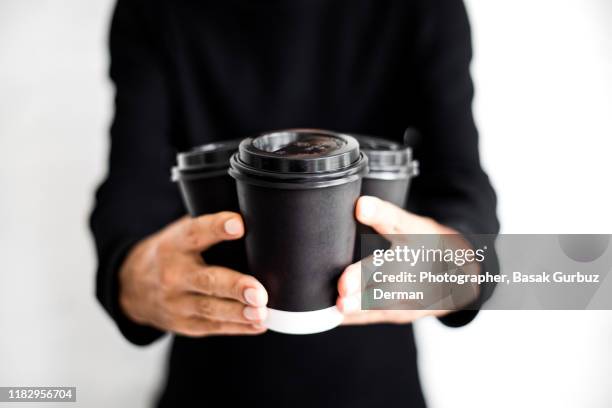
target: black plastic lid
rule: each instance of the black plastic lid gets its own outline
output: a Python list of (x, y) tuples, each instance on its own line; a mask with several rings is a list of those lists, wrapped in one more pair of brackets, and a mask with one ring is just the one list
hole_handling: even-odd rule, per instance
[(368, 178), (390, 179), (410, 178), (418, 175), (419, 170), (417, 161), (412, 160), (412, 149), (408, 146), (384, 139), (370, 136), (360, 135), (352, 135), (358, 140), (361, 150), (368, 158), (369, 169)]
[(355, 139), (349, 136), (329, 131), (314, 129), (291, 129), (276, 132), (263, 134), (254, 138), (247, 138), (240, 145), (238, 158), (244, 164), (254, 169), (270, 172), (291, 173), (323, 173), (337, 171), (349, 167), (359, 160), (360, 156), (359, 145)]
[(315, 129), (289, 129), (264, 134), (243, 140), (237, 153), (232, 157), (230, 171), (232, 177), (263, 185), (272, 182), (274, 186), (281, 188), (298, 188), (297, 185), (319, 187), (339, 184), (357, 179), (363, 176), (367, 170), (367, 158), (360, 151), (358, 142), (351, 136), (330, 131)]
[(403, 166), (410, 166), (412, 162), (412, 149), (404, 145), (384, 139), (370, 136), (360, 135), (352, 135), (358, 140), (361, 149), (368, 157), (371, 170), (378, 169), (396, 168)]
[(202, 145), (185, 152), (182, 152), (177, 155), (177, 169), (182, 172), (188, 172), (213, 168), (229, 167), (230, 158), (238, 149), (241, 139), (217, 142)]

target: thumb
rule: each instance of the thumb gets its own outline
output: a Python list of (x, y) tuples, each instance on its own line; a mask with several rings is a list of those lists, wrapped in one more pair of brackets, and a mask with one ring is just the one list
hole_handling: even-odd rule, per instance
[(432, 229), (429, 225), (430, 219), (413, 214), (393, 204), (375, 197), (369, 196), (362, 196), (358, 201), (356, 209), (356, 216), (359, 222), (371, 227), (378, 233), (383, 235), (394, 234), (421, 233)]
[(187, 218), (179, 224), (177, 242), (178, 246), (187, 251), (201, 252), (220, 242), (228, 240), (234, 240), (240, 238), (244, 235), (244, 226), (241, 216), (237, 213), (224, 211), (219, 213), (203, 215), (195, 218)]

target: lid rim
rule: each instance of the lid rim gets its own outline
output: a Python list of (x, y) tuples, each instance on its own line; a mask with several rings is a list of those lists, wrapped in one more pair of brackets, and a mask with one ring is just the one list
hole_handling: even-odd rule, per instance
[(352, 135), (359, 143), (361, 151), (368, 155), (371, 170), (379, 169), (408, 168), (412, 167), (415, 163), (412, 159), (412, 148), (400, 143), (386, 139), (372, 136), (354, 134)]
[(176, 166), (171, 169), (171, 181), (176, 182), (181, 182), (190, 181), (207, 178), (211, 178), (226, 175), (228, 174), (229, 164), (225, 166), (214, 167), (208, 168), (206, 172), (202, 171), (197, 172), (193, 170), (186, 171), (178, 169)]
[(217, 141), (196, 146), (187, 151), (179, 152), (176, 157), (178, 170), (183, 172), (188, 171), (196, 171), (222, 167), (229, 165), (229, 161), (231, 157), (237, 150), (242, 139), (232, 139), (223, 141)]
[(349, 167), (333, 171), (325, 172), (303, 173), (276, 172), (263, 170), (251, 167), (241, 161), (237, 152), (231, 159), (228, 174), (235, 179), (251, 184), (263, 186), (269, 186), (284, 189), (317, 188), (345, 184), (360, 179), (366, 176), (368, 171), (368, 160), (367, 156), (361, 153), (358, 161)]
[[(238, 160), (245, 165), (258, 171), (267, 171), (277, 173), (306, 174), (313, 174), (340, 171), (350, 167), (360, 160), (359, 143), (349, 135), (321, 129), (294, 128), (290, 129), (262, 133), (254, 137), (244, 139), (238, 148)], [(291, 157), (277, 151), (301, 140), (306, 141), (312, 137), (327, 140), (335, 139), (336, 146), (332, 146), (330, 151), (317, 152), (318, 156), (309, 156), (310, 153), (304, 152), (294, 153)], [(265, 147), (256, 145), (268, 142), (271, 150), (265, 150)], [(283, 141), (278, 145), (273, 145), (280, 140)]]

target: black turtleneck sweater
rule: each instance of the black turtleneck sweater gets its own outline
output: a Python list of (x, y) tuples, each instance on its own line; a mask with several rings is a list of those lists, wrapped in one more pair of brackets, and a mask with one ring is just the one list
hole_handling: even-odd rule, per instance
[[(400, 141), (405, 128), (415, 126), (423, 135), (415, 153), (421, 164), (421, 174), (413, 183), (408, 206), (413, 212), (432, 217), (463, 232), (496, 233), (495, 195), (479, 162), (477, 133), (472, 114), (473, 87), (469, 71), (471, 55), (470, 29), (464, 6), (460, 0), (119, 0), (113, 16), (110, 38), (111, 77), (116, 87), (116, 110), (111, 132), (111, 147), (108, 176), (98, 191), (91, 224), (99, 256), (97, 296), (128, 340), (141, 345), (150, 344), (164, 333), (129, 321), (119, 308), (117, 275), (120, 264), (132, 245), (185, 213), (177, 188), (168, 176), (176, 152), (211, 141), (243, 137), (270, 130), (296, 127), (321, 128), (379, 136)], [(336, 407), (423, 406), (411, 325), (372, 325), (340, 328), (316, 335), (292, 336), (269, 332), (260, 336), (191, 338), (174, 336), (166, 379), (159, 403), (163, 407), (207, 406)], [(475, 313), (459, 312), (441, 320), (452, 327), (466, 323)]]

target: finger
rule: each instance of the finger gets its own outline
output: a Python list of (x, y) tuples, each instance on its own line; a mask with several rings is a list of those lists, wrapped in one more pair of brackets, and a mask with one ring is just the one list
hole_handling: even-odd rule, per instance
[(379, 316), (370, 311), (364, 311), (348, 314), (344, 314), (343, 325), (362, 325), (374, 323), (378, 323)]
[(232, 322), (221, 322), (192, 317), (190, 318), (177, 319), (170, 328), (172, 332), (191, 337), (198, 337), (212, 335), (251, 335), (260, 334), (266, 331), (266, 328), (260, 325), (234, 323)]
[(394, 310), (378, 310), (374, 311), (365, 311), (347, 314), (345, 314), (343, 322), (344, 325), (360, 325), (380, 323), (402, 324), (411, 323), (423, 317), (431, 315), (430, 313), (426, 313), (422, 311), (402, 310), (398, 311)]
[(343, 322), (344, 325), (362, 325), (380, 323), (400, 323), (391, 316), (388, 311), (362, 311), (353, 313), (345, 314)]
[(262, 284), (253, 277), (221, 266), (207, 266), (198, 266), (193, 272), (187, 274), (186, 284), (188, 289), (201, 294), (240, 301), (245, 304), (257, 307), (263, 307), (267, 304), (268, 296), (266, 291)]
[(380, 234), (403, 234), (432, 230), (432, 221), (428, 218), (416, 215), (402, 209), (390, 203), (371, 196), (362, 196), (358, 201), (356, 211), (356, 217), (360, 222), (373, 228)]
[(338, 290), (340, 297), (344, 297), (360, 292), (361, 288), (361, 262), (358, 262), (347, 267), (341, 276), (338, 282)]
[(361, 311), (361, 294), (357, 293), (349, 296), (339, 298), (336, 305), (339, 310), (343, 313), (353, 313)]
[(186, 317), (194, 317), (205, 318), (211, 320), (233, 322), (246, 324), (251, 323), (260, 323), (264, 321), (267, 316), (267, 309), (263, 307), (246, 306), (242, 303), (234, 300), (219, 298), (210, 296), (191, 294), (187, 294), (176, 299), (171, 306), (175, 308), (177, 314)]
[(213, 245), (223, 241), (239, 239), (244, 235), (244, 227), (241, 215), (233, 212), (220, 212), (218, 213), (205, 215), (195, 218), (186, 219), (180, 223), (177, 231), (178, 237), (176, 237), (177, 243), (179, 247), (188, 251), (201, 252), (207, 249)]
[[(337, 301), (337, 307), (343, 314), (354, 314), (359, 313), (364, 314), (368, 314), (379, 317), (383, 316), (390, 320), (392, 318), (401, 319), (409, 315), (411, 316), (420, 313), (429, 313), (429, 311), (420, 309), (415, 305), (415, 309), (409, 308), (405, 310), (362, 310), (361, 299), (361, 293), (357, 293), (349, 296), (339, 298)], [(396, 306), (402, 306), (401, 302), (397, 302)]]

